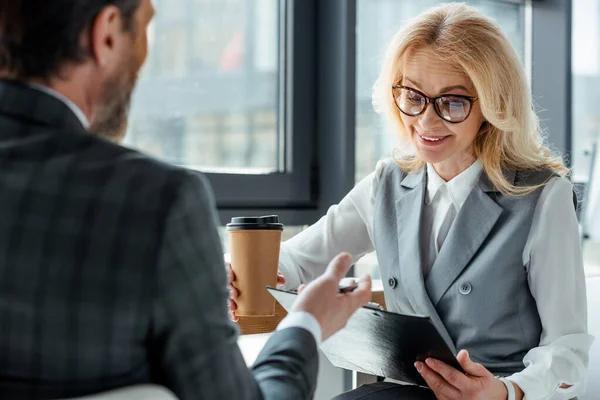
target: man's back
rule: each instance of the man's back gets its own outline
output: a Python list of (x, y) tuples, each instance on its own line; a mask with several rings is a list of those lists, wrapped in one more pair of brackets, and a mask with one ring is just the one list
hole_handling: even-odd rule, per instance
[(318, 367), (317, 344), (342, 328), (352, 313), (370, 300), (370, 278), (361, 278), (357, 290), (339, 296), (339, 282), (351, 268), (351, 256), (345, 253), (332, 260), (325, 274), (306, 286), (291, 312), (278, 326), (249, 371), (237, 344), (238, 330), (228, 318), (228, 288), (220, 242), (215, 225), (214, 201), (208, 184), (201, 174), (163, 164), (101, 138), (121, 139), (137, 77), (148, 53), (147, 31), (155, 12), (151, 0), (60, 0), (59, 11), (55, 1), (7, 0), (0, 9), (0, 79), (0, 111), (0, 398), (59, 398), (79, 396), (144, 382), (164, 385), (181, 399), (309, 399), (314, 392)]
[[(56, 118), (55, 123), (46, 124), (36, 115), (14, 115), (14, 103), (7, 100), (8, 93), (21, 93), (23, 89), (4, 83), (0, 103), (0, 222), (0, 350), (3, 381), (15, 377), (31, 388), (56, 385), (75, 378), (82, 382), (70, 387), (94, 387), (119, 380), (147, 380), (149, 375), (146, 361), (145, 344), (155, 282), (153, 273), (159, 248), (162, 217), (175, 194), (172, 188), (175, 171), (110, 143), (87, 134), (66, 106), (42, 93), (38, 95), (45, 119)], [(164, 198), (156, 196), (162, 189)]]
[[(225, 391), (233, 397), (258, 398), (281, 384), (268, 377), (273, 363), (266, 359), (264, 374), (255, 366), (254, 377), (247, 371), (236, 343), (237, 329), (226, 317), (226, 285), (219, 240), (214, 227), (211, 195), (200, 175), (167, 165), (88, 134), (68, 106), (51, 96), (21, 85), (1, 81), (0, 88), (0, 398), (57, 398), (87, 394), (137, 383), (154, 382), (170, 387), (180, 397), (220, 398)], [(311, 396), (316, 376), (316, 347), (310, 332), (293, 327), (277, 333), (283, 336), (270, 347), (286, 342), (288, 372), (303, 375), (296, 378), (294, 391), (282, 384), (290, 399)]]

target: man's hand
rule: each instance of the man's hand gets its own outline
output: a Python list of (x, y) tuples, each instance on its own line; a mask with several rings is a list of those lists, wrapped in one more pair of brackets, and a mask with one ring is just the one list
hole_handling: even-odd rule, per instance
[(336, 332), (344, 327), (352, 314), (371, 299), (371, 279), (367, 274), (358, 280), (358, 288), (351, 292), (343, 294), (339, 294), (339, 283), (344, 278), (352, 263), (350, 254), (342, 253), (332, 260), (323, 275), (307, 285), (302, 285), (298, 290), (299, 296), (291, 311), (301, 311), (308, 312), (316, 318), (322, 329), (322, 340), (325, 340)]
[[(416, 361), (415, 366), (439, 400), (506, 400), (508, 396), (507, 390), (503, 382), (493, 376), (483, 365), (476, 363), (471, 360), (467, 351), (463, 350), (458, 354), (457, 359), (465, 372), (465, 374), (448, 365), (440, 361), (430, 358), (424, 363)], [(515, 385), (516, 399), (518, 400), (523, 398), (523, 392)]]

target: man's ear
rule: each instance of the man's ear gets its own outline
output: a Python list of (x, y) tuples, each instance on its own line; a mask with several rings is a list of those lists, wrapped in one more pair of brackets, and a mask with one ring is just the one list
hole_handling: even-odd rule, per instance
[(95, 62), (99, 67), (104, 68), (109, 67), (117, 62), (119, 57), (118, 52), (118, 40), (123, 36), (123, 28), (121, 14), (119, 8), (115, 6), (107, 6), (101, 11), (91, 24), (89, 31), (89, 47), (90, 53)]

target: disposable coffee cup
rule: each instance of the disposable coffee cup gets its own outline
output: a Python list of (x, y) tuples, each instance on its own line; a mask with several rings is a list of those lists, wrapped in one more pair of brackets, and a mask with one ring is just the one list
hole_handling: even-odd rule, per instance
[(277, 283), (277, 275), (279, 259), (281, 237), (284, 226), (280, 222), (277, 215), (258, 217), (234, 217), (226, 228), (229, 235), (231, 265), (235, 275), (234, 285), (238, 291), (236, 316), (274, 316), (275, 300), (266, 289), (267, 286), (275, 287)]

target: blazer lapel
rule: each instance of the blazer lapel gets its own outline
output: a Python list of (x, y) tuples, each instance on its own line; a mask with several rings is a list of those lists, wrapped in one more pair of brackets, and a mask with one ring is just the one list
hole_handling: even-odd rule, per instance
[(401, 280), (401, 284), (405, 294), (416, 313), (430, 317), (432, 321), (453, 352), (457, 352), (455, 346), (427, 294), (423, 277), (420, 238), (421, 218), (426, 187), (426, 172), (424, 167), (421, 172), (407, 175), (402, 182), (406, 194), (396, 201), (399, 257), (399, 264)]
[[(474, 188), (461, 208), (435, 261), (426, 282), (426, 289), (434, 307), (468, 264), (492, 230), (500, 216), (504, 210), (487, 194), (496, 191), (484, 172), (482, 172), (478, 183)], [(507, 178), (512, 182), (514, 178), (514, 172)]]

